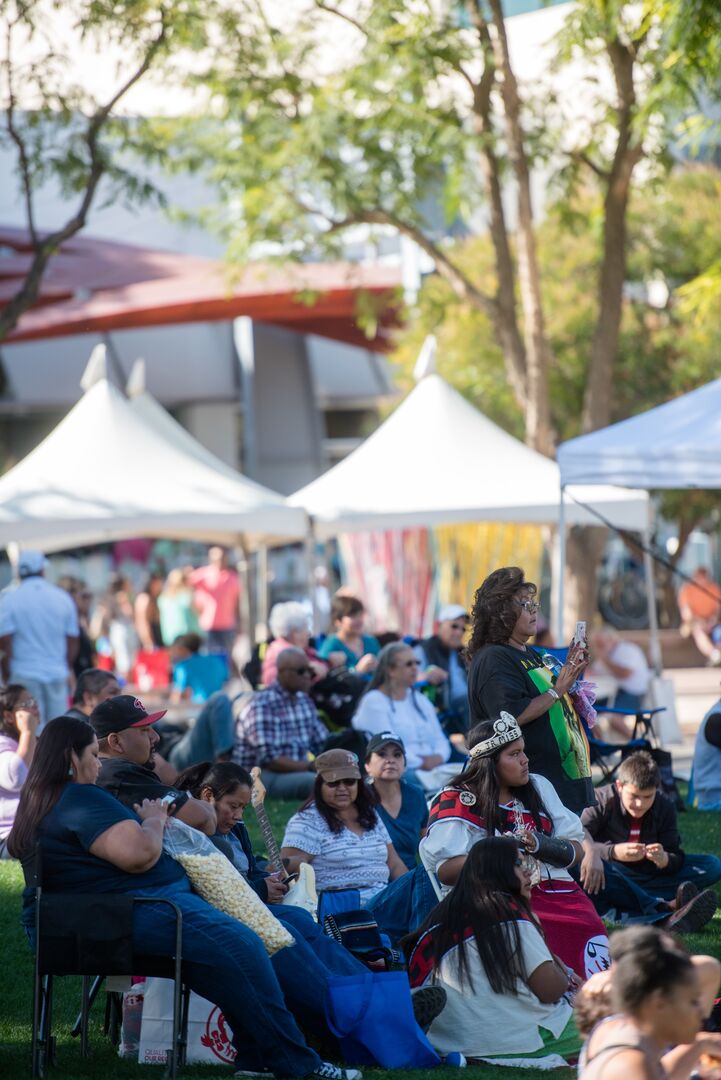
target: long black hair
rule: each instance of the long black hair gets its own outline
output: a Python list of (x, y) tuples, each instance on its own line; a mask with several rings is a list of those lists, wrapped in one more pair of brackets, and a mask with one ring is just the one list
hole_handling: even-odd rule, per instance
[[(500, 785), (496, 769), (498, 759), (505, 746), (484, 757), (470, 758), (467, 766), (452, 782), (451, 786), (464, 788), (472, 792), (476, 798), (476, 810), (485, 823), (485, 827), (490, 835), (497, 831), (501, 832), (505, 831), (506, 825), (499, 810)], [(528, 783), (512, 789), (514, 795), (532, 816), (538, 829), (542, 828), (541, 815), (544, 814), (551, 822), (551, 817), (530, 777)], [(470, 729), (468, 737), (469, 750), (494, 735), (493, 720), (483, 720)]]
[(22, 788), (14, 823), (7, 839), (7, 845), (10, 855), (20, 860), (32, 853), (40, 823), (58, 802), (66, 786), (72, 779), (72, 752), (80, 756), (83, 750), (96, 739), (95, 731), (87, 721), (65, 716), (60, 716), (50, 721), (41, 734), (24, 784)]
[[(324, 801), (322, 788), (323, 782), (322, 775), (317, 775), (313, 792), (301, 807), (299, 812), (303, 812), (315, 806), (332, 833), (339, 834), (344, 827), (344, 823), (333, 808)], [(373, 831), (379, 819), (374, 807), (374, 797), (361, 777), (358, 781), (357, 794), (354, 802), (358, 812), (358, 824), (366, 831)]]
[(455, 947), (460, 983), (474, 990), (469, 960), (467, 930), (471, 931), (484, 971), (493, 991), (498, 994), (518, 994), (517, 979), (527, 982), (528, 977), (523, 958), (518, 919), (528, 919), (541, 932), (538, 923), (521, 891), (516, 869), (520, 854), (518, 845), (511, 837), (491, 837), (478, 841), (471, 849), (454, 888), (431, 913), (421, 928), (403, 940), (402, 945), (408, 957), (423, 934), (431, 930), (433, 970), (438, 970), (446, 953)]
[(187, 791), (198, 799), (204, 789), (209, 788), (214, 799), (219, 799), (226, 795), (231, 794), (240, 786), (247, 786), (252, 788), (253, 782), (251, 775), (246, 769), (236, 763), (225, 762), (204, 762), (191, 766), (182, 772), (176, 780), (174, 786), (180, 790)]

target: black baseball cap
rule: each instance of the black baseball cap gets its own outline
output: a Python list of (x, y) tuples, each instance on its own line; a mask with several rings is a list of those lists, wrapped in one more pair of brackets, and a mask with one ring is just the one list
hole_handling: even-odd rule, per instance
[(152, 713), (148, 713), (143, 704), (139, 699), (131, 695), (123, 694), (109, 698), (97, 706), (89, 716), (89, 720), (99, 738), (107, 737), (110, 733), (117, 733), (130, 728), (138, 728), (150, 726), (164, 716), (168, 710), (163, 710)]
[(392, 731), (386, 731), (378, 733), (371, 737), (366, 748), (366, 761), (372, 753), (378, 751), (384, 746), (391, 744), (397, 745), (401, 750), (405, 758), (406, 755), (405, 747), (402, 738)]

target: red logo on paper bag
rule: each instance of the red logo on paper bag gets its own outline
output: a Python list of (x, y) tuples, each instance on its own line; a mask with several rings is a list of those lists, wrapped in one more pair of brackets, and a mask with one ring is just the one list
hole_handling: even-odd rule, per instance
[(231, 1043), (225, 1018), (220, 1009), (216, 1006), (211, 1011), (206, 1022), (205, 1032), (200, 1039), (202, 1045), (210, 1049), (213, 1054), (222, 1062), (228, 1064), (233, 1064), (237, 1054)]

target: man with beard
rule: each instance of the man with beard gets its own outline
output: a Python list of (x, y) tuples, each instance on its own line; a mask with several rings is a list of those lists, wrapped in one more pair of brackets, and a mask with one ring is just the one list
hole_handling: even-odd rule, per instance
[(157, 799), (169, 794), (175, 798), (171, 813), (183, 822), (212, 836), (216, 828), (216, 818), (213, 806), (163, 783), (154, 770), (155, 748), (160, 738), (152, 725), (165, 715), (165, 710), (149, 714), (140, 700), (130, 695), (117, 695), (98, 704), (88, 718), (97, 735), (100, 759), (102, 763), (97, 784), (131, 809), (145, 798)]

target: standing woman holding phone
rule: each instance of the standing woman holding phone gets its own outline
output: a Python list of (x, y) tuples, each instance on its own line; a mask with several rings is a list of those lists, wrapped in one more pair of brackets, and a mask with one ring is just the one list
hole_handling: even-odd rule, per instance
[(520, 567), (504, 567), (491, 573), (476, 592), (471, 614), (472, 630), (466, 652), (469, 663), (469, 701), (472, 724), (499, 716), (501, 712), (509, 712), (521, 726), (532, 772), (542, 775), (550, 781), (565, 806), (578, 814), (595, 803), (587, 738), (568, 692), (589, 663), (585, 642), (572, 644), (566, 661), (556, 677), (545, 667), (541, 653), (526, 644), (535, 634), (538, 608), (536, 585), (526, 580)]

